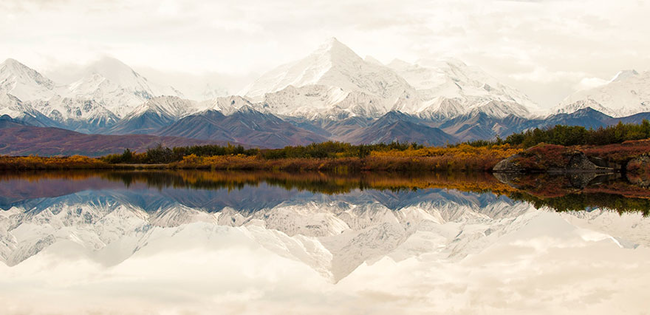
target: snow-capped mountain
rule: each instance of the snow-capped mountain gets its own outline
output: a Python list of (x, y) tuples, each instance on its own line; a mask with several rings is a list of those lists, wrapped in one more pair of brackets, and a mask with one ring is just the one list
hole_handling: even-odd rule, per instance
[(27, 103), (27, 104), (53, 121), (72, 130), (87, 133), (92, 133), (98, 129), (110, 126), (116, 123), (120, 118), (106, 107), (102, 99), (86, 98), (72, 98), (56, 95), (46, 100), (34, 100)]
[(79, 80), (67, 86), (62, 96), (73, 99), (96, 100), (118, 117), (124, 117), (138, 106), (150, 99), (156, 96), (176, 96), (183, 97), (182, 93), (170, 87), (164, 87), (148, 81), (148, 79), (137, 73), (131, 68), (117, 59), (105, 57), (88, 66), (84, 71), (84, 76)]
[(28, 117), (32, 117), (41, 116), (39, 112), (28, 102), (29, 100), (50, 98), (55, 95), (56, 84), (33, 69), (13, 59), (8, 59), (0, 65), (0, 115), (8, 115), (17, 119), (22, 119)]
[(309, 116), (347, 111), (355, 115), (361, 115), (369, 117), (379, 117), (392, 109), (400, 98), (415, 97), (413, 88), (402, 78), (389, 68), (375, 63), (366, 62), (349, 48), (333, 37), (307, 57), (299, 61), (283, 65), (263, 75), (240, 93), (257, 101), (262, 101), (265, 107), (275, 114), (291, 116)]
[(198, 106), (197, 102), (188, 100), (175, 96), (159, 96), (150, 99), (136, 108), (121, 119), (115, 124), (104, 132), (111, 134), (151, 134), (198, 110)]
[(445, 59), (429, 62), (425, 61), (413, 64), (396, 59), (388, 65), (417, 90), (422, 102), (418, 108), (412, 108), (410, 112), (424, 118), (431, 118), (435, 120), (450, 118), (468, 113), (472, 111), (485, 113), (493, 117), (502, 118), (511, 114), (522, 117), (529, 117), (541, 112), (538, 106), (523, 93), (501, 83), (477, 67), (470, 67), (461, 61), (453, 59)]
[(12, 59), (6, 60), (0, 67), (0, 113), (19, 118), (28, 115), (34, 117), (47, 118), (41, 124), (59, 126), (82, 132), (93, 132), (111, 126), (151, 98), (162, 95), (183, 96), (180, 92), (170, 87), (165, 87), (152, 83), (123, 63), (113, 58), (104, 58), (86, 67), (82, 78), (68, 85), (58, 85), (38, 72)]
[(12, 95), (22, 101), (27, 101), (37, 99), (46, 99), (56, 94), (55, 90), (56, 86), (54, 82), (45, 77), (35, 70), (13, 59), (8, 59), (0, 65), (0, 93)]
[[(289, 86), (300, 87), (310, 85), (336, 86), (346, 91), (361, 91), (379, 95), (386, 95), (388, 89), (385, 84), (400, 85), (404, 81), (389, 70), (379, 65), (367, 63), (350, 49), (335, 38), (331, 38), (310, 55), (299, 61), (283, 65), (263, 75), (241, 93), (254, 98), (261, 98), (265, 94), (280, 91)], [(376, 74), (376, 78), (369, 78), (369, 74)]]
[(377, 118), (392, 110), (397, 110), (424, 118), (436, 120), (456, 117), (474, 111), (479, 111), (498, 118), (514, 115), (522, 117), (528, 117), (539, 112), (538, 106), (524, 94), (502, 84), (479, 69), (455, 60), (440, 61), (424, 65), (412, 64), (397, 60), (386, 66), (372, 57), (361, 58), (349, 48), (335, 39), (331, 39), (305, 58), (296, 62), (281, 66), (269, 72), (242, 91), (246, 96), (263, 103), (265, 108), (279, 115), (308, 117), (337, 117), (342, 112), (364, 117)]
[(125, 119), (133, 118), (148, 112), (150, 113), (154, 113), (168, 117), (178, 119), (195, 112), (198, 110), (196, 102), (178, 97), (179, 96), (160, 96), (151, 98), (137, 107), (131, 112), (124, 116)]
[(229, 115), (234, 113), (243, 107), (260, 107), (254, 105), (250, 100), (244, 97), (234, 95), (232, 96), (218, 97), (211, 100), (202, 102), (199, 106), (202, 110), (215, 110), (220, 112), (225, 115)]
[(0, 115), (8, 115), (13, 118), (19, 118), (24, 116), (26, 109), (21, 100), (14, 96), (10, 94), (6, 93), (0, 93)]
[(621, 117), (650, 111), (650, 71), (640, 73), (634, 70), (625, 70), (618, 73), (614, 78), (604, 85), (590, 89), (579, 91), (565, 98), (554, 111), (558, 113), (571, 113), (584, 108), (591, 108), (614, 117)]
[[(244, 144), (272, 147), (282, 144), (293, 145), (330, 140), (364, 143), (394, 140), (435, 144), (508, 136), (514, 132), (546, 125), (544, 121), (560, 120), (583, 126), (611, 125), (611, 118), (649, 111), (650, 97), (650, 72), (622, 71), (606, 85), (590, 90), (578, 92), (566, 99), (552, 115), (543, 117), (538, 106), (524, 94), (500, 82), (480, 69), (454, 59), (447, 59), (410, 63), (396, 59), (387, 65), (369, 56), (363, 58), (333, 37), (305, 58), (279, 67), (263, 75), (242, 91), (241, 96), (218, 96), (225, 92), (202, 82), (196, 85), (186, 84), (196, 100), (188, 100), (176, 89), (155, 84), (120, 61), (112, 58), (104, 58), (86, 67), (79, 80), (67, 85), (59, 85), (34, 70), (10, 58), (0, 66), (0, 112), (28, 125), (63, 128), (85, 133), (130, 134), (160, 134), (237, 142)], [(271, 119), (266, 123), (256, 122), (253, 129), (245, 126), (251, 117), (236, 114), (243, 108), (251, 108)], [(610, 116), (600, 119), (577, 119), (573, 113), (590, 107)], [(278, 138), (278, 119), (284, 121), (283, 130), (293, 130), (295, 137), (286, 133)], [(397, 112), (403, 113), (400, 122), (384, 123)], [(248, 137), (242, 130), (254, 130), (255, 137)], [(220, 125), (222, 120), (230, 123), (225, 127)], [(247, 120), (235, 123), (239, 118)]]

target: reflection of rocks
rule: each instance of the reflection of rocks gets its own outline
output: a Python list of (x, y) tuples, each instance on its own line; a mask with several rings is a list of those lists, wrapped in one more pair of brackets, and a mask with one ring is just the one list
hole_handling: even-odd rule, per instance
[(642, 155), (631, 160), (627, 163), (626, 168), (626, 176), (629, 182), (644, 187), (650, 187), (650, 155)]
[[(615, 180), (620, 179), (620, 174), (612, 173), (586, 172), (575, 172), (560, 174), (529, 174), (509, 172), (495, 172), (493, 175), (501, 182), (517, 189), (524, 190), (535, 188), (539, 188), (550, 183), (563, 183), (561, 187), (554, 188), (577, 189), (583, 190), (588, 187)], [(552, 180), (554, 179), (563, 179), (561, 180)]]
[(520, 181), (521, 177), (526, 176), (525, 174), (513, 172), (494, 172), (493, 175), (496, 178), (501, 182), (510, 186), (517, 189), (523, 189), (523, 187), (517, 183), (521, 182)]
[(599, 184), (613, 179), (619, 177), (615, 174), (606, 174), (590, 172), (583, 172), (579, 173), (570, 173), (566, 175), (568, 178), (572, 188), (583, 189), (587, 187)]

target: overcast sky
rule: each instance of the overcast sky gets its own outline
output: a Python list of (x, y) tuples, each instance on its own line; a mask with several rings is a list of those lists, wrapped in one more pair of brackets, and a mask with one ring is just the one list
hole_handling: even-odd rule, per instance
[(648, 70), (650, 66), (650, 2), (639, 0), (531, 0), (509, 1), (477, 0), (402, 0), (398, 1), (322, 0), (240, 0), (236, 1), (174, 0), (1, 0), (0, 5), (0, 59), (12, 57), (46, 74), (90, 61), (104, 55), (114, 56), (148, 76), (158, 74), (165, 83), (191, 80), (189, 75), (199, 76), (224, 85), (232, 91), (257, 75), (278, 65), (307, 55), (329, 37), (336, 37), (363, 57), (369, 54), (385, 63), (397, 58), (410, 61), (450, 56), (480, 67), (504, 82), (519, 89), (544, 106), (552, 106), (576, 89), (592, 86), (609, 79), (622, 69)]

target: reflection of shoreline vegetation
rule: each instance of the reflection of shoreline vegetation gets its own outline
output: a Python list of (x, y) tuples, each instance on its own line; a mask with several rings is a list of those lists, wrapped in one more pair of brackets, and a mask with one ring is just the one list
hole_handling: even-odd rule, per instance
[(650, 216), (650, 199), (624, 197), (625, 195), (601, 193), (572, 193), (558, 197), (548, 198), (542, 198), (523, 192), (517, 192), (508, 195), (511, 199), (529, 202), (535, 206), (535, 208), (548, 207), (560, 212), (571, 211), (583, 211), (596, 208), (603, 208), (616, 211), (620, 214), (632, 212), (641, 212), (644, 217)]
[(316, 172), (298, 173), (274, 172), (233, 172), (180, 170), (176, 171), (152, 170), (154, 171), (110, 171), (88, 172), (83, 171), (67, 172), (46, 172), (6, 173), (0, 176), (0, 180), (20, 178), (30, 180), (37, 180), (42, 178), (55, 179), (67, 179), (78, 180), (96, 177), (116, 182), (121, 182), (128, 187), (132, 185), (141, 184), (158, 189), (169, 188), (214, 189), (241, 189), (247, 186), (258, 186), (262, 183), (290, 190), (294, 189), (317, 193), (334, 194), (347, 193), (356, 189), (368, 189), (398, 191), (436, 188), (445, 189), (452, 189), (471, 192), (485, 192), (494, 191), (502, 193), (514, 190), (507, 185), (501, 183), (488, 173), (438, 173), (412, 174), (408, 175), (382, 172), (376, 173), (362, 173), (354, 175), (328, 175)]
[(621, 213), (630, 212), (642, 212), (644, 216), (650, 215), (650, 190), (627, 182), (616, 175), (608, 175), (598, 176), (594, 174), (584, 173), (571, 175), (527, 174), (499, 174), (502, 180), (517, 188), (516, 192), (507, 194), (510, 198), (529, 202), (537, 208), (544, 206), (552, 208), (558, 211), (578, 211), (595, 208), (607, 208)]
[(579, 187), (583, 181), (566, 176), (536, 175), (521, 175), (504, 183), (487, 173), (425, 173), (401, 174), (381, 172), (366, 172), (353, 175), (328, 175), (316, 172), (298, 173), (274, 172), (233, 172), (184, 170), (176, 171), (155, 170), (139, 171), (96, 171), (81, 170), (62, 172), (28, 172), (0, 174), (0, 181), (15, 179), (34, 181), (49, 179), (85, 180), (95, 178), (99, 178), (115, 182), (122, 182), (125, 186), (142, 185), (158, 189), (173, 188), (181, 188), (215, 190), (219, 189), (240, 190), (248, 186), (258, 186), (262, 184), (292, 190), (329, 194), (345, 194), (357, 189), (366, 190), (384, 190), (396, 192), (408, 190), (429, 189), (446, 189), (477, 193), (492, 193), (506, 196), (514, 200), (530, 202), (537, 208), (545, 206), (559, 211), (582, 210), (599, 207), (613, 210), (620, 213), (638, 211), (648, 216), (650, 207), (650, 190), (626, 182), (619, 179), (608, 178)]

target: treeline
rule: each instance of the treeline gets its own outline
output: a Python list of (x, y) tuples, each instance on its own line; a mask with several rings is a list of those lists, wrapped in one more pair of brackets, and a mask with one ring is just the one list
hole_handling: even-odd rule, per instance
[(161, 146), (163, 145), (159, 143), (156, 147), (150, 148), (146, 151), (141, 153), (134, 152), (127, 148), (120, 154), (112, 154), (101, 157), (100, 159), (105, 162), (111, 164), (167, 164), (180, 161), (186, 156), (194, 155), (197, 156), (225, 156), (232, 155), (255, 156), (259, 154), (259, 148), (247, 149), (240, 145), (233, 145), (229, 144), (225, 146), (213, 145), (208, 145), (170, 148)]
[[(644, 119), (641, 124), (619, 124), (594, 130), (578, 126), (564, 126), (560, 125), (543, 129), (538, 128), (511, 135), (504, 139), (472, 141), (444, 147), (427, 147), (414, 143), (390, 143), (351, 145), (353, 144), (331, 141), (300, 146), (289, 146), (279, 149), (246, 148), (240, 145), (208, 145), (170, 148), (159, 145), (140, 153), (126, 149), (123, 153), (104, 156), (101, 161), (112, 165), (121, 164), (163, 164), (173, 168), (191, 168), (277, 170), (320, 170), (333, 169), (401, 171), (406, 170), (489, 170), (501, 160), (530, 147), (543, 143), (566, 146), (591, 145), (597, 148), (604, 148), (608, 145), (616, 145), (628, 140), (650, 139), (650, 122)], [(614, 160), (625, 160), (639, 153), (625, 151), (625, 155)], [(614, 153), (605, 152), (599, 157), (611, 160)]]
[(541, 129), (537, 128), (508, 136), (504, 142), (513, 145), (522, 145), (526, 148), (534, 146), (540, 143), (546, 143), (566, 146), (579, 145), (601, 145), (616, 144), (631, 140), (638, 140), (650, 138), (650, 122), (644, 119), (641, 124), (625, 124), (620, 122), (616, 125), (595, 129), (578, 126), (569, 126), (557, 125), (551, 128), (545, 129)]
[(461, 143), (476, 147), (505, 144), (527, 148), (543, 143), (567, 146), (580, 145), (601, 145), (616, 144), (631, 140), (638, 140), (650, 138), (650, 122), (644, 119), (641, 124), (625, 124), (620, 122), (616, 125), (604, 127), (600, 127), (596, 129), (579, 126), (571, 126), (559, 125), (542, 129), (538, 128), (528, 130), (523, 132), (510, 135), (504, 140), (499, 137), (495, 140), (475, 140)]
[(167, 164), (181, 161), (186, 157), (192, 156), (203, 157), (226, 156), (253, 156), (269, 160), (287, 159), (332, 158), (342, 158), (353, 157), (364, 158), (372, 152), (402, 151), (420, 149), (425, 146), (414, 143), (405, 143), (395, 142), (387, 144), (357, 145), (332, 141), (320, 143), (315, 143), (304, 146), (289, 146), (279, 149), (263, 149), (253, 148), (247, 149), (240, 145), (229, 144), (225, 146), (213, 145), (208, 145), (168, 148), (160, 144), (155, 147), (149, 149), (145, 152), (139, 153), (126, 149), (122, 154), (113, 154), (102, 157), (101, 160), (110, 164)]
[(261, 156), (266, 159), (309, 158), (344, 158), (353, 157), (364, 158), (368, 156), (373, 152), (401, 151), (421, 149), (425, 147), (416, 143), (406, 143), (394, 142), (387, 144), (383, 143), (377, 144), (368, 144), (354, 145), (347, 143), (328, 141), (321, 143), (315, 143), (304, 146), (288, 146), (281, 149), (261, 150)]

